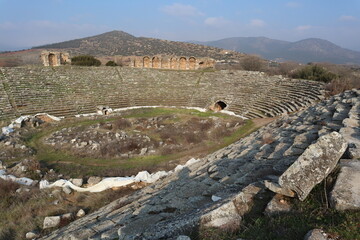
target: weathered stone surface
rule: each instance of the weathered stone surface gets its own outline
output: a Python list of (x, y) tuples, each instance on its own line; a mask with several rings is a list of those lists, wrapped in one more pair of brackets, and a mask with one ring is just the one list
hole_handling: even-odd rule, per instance
[(201, 219), (202, 225), (209, 227), (216, 227), (225, 228), (231, 225), (239, 225), (244, 214), (250, 210), (253, 203), (253, 199), (255, 195), (259, 193), (263, 189), (257, 184), (251, 184), (243, 189), (240, 193), (235, 196), (228, 202), (219, 206), (219, 207), (202, 216)]
[(64, 193), (69, 194), (71, 194), (72, 190), (69, 186), (66, 186), (62, 188)]
[(59, 226), (61, 219), (61, 217), (59, 216), (47, 216), (49, 217), (45, 217), (43, 224), (43, 229), (51, 228)]
[(177, 237), (176, 240), (191, 240), (191, 238), (187, 236), (183, 235), (181, 235)]
[(356, 209), (360, 209), (360, 160), (353, 160), (351, 161), (341, 161), (341, 169), (334, 187), (330, 195), (330, 202), (332, 207), (338, 210)]
[(323, 230), (319, 229), (312, 229), (314, 230), (310, 230), (304, 237), (304, 240), (328, 240), (328, 236)]
[(273, 192), (290, 197), (294, 197), (296, 196), (295, 192), (289, 189), (281, 187), (278, 183), (269, 181), (270, 180), (265, 180), (264, 182), (266, 187)]
[(282, 187), (290, 189), (296, 192), (299, 199), (303, 201), (311, 191), (313, 187), (322, 181), (335, 167), (337, 163), (347, 148), (347, 144), (341, 135), (335, 131), (319, 138), (316, 143), (309, 146), (304, 152), (279, 178), (279, 183)]
[(93, 176), (92, 176), (88, 178), (87, 182), (89, 186), (95, 185), (95, 184), (99, 183), (102, 179), (101, 177)]
[(25, 239), (35, 239), (39, 237), (39, 234), (37, 232), (33, 231), (26, 233), (25, 237), (27, 238)]
[(71, 182), (76, 186), (81, 187), (83, 183), (83, 179), (81, 178), (75, 178), (77, 179), (72, 179)]
[(80, 218), (81, 217), (82, 217), (86, 215), (85, 211), (82, 209), (81, 209), (76, 213), (76, 217)]
[(272, 215), (282, 213), (290, 212), (292, 207), (290, 203), (286, 199), (283, 195), (277, 194), (276, 194), (267, 205), (265, 209), (265, 213), (269, 215)]

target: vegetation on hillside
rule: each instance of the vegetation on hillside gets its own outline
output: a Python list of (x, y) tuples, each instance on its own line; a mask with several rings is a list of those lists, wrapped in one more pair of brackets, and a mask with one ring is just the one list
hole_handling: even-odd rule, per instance
[(310, 80), (319, 81), (327, 83), (339, 77), (335, 74), (327, 70), (323, 67), (319, 65), (315, 64), (310, 64), (294, 72), (292, 75), (293, 78), (305, 79)]
[(170, 55), (183, 56), (210, 57), (216, 59), (234, 59), (243, 56), (243, 54), (237, 52), (229, 51), (225, 55), (223, 49), (190, 43), (180, 42), (149, 38), (141, 37), (136, 37), (121, 31), (114, 31), (86, 38), (72, 40), (65, 42), (53, 44), (36, 47), (36, 49), (63, 49), (71, 55), (79, 55), (108, 56), (150, 56), (159, 54)]
[(106, 66), (118, 66), (118, 64), (116, 62), (112, 61), (108, 61), (106, 64)]
[(83, 55), (79, 56), (76, 56), (71, 59), (71, 63), (72, 65), (85, 66), (100, 66), (101, 64), (100, 60), (99, 60), (92, 56), (88, 55)]

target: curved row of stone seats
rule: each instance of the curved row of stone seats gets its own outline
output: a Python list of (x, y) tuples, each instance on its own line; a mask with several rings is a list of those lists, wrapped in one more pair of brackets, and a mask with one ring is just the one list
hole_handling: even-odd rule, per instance
[[(11, 105), (10, 100), (7, 95), (6, 89), (8, 85), (6, 83), (2, 72), (0, 70), (0, 116), (1, 116), (3, 116), (4, 119), (8, 119), (16, 117), (15, 116), (13, 109)], [(1, 121), (1, 117), (0, 118), (0, 122)]]
[[(236, 71), (178, 71), (113, 67), (85, 67), (63, 66), (58, 68), (44, 67), (31, 67), (1, 68), (1, 85), (6, 84), (6, 99), (0, 100), (5, 104), (11, 100), (14, 104), (10, 108), (13, 115), (20, 115), (44, 112), (58, 116), (72, 116), (76, 114), (90, 113), (95, 112), (98, 105), (105, 105), (115, 108), (156, 105), (167, 106), (183, 106), (207, 108), (218, 101), (224, 101), (227, 105), (227, 110), (252, 118), (277, 116), (290, 111), (295, 111), (321, 98), (323, 94), (323, 84), (309, 81), (287, 79), (276, 76), (269, 76), (258, 72)], [(4, 119), (8, 115), (1, 113), (0, 118)]]

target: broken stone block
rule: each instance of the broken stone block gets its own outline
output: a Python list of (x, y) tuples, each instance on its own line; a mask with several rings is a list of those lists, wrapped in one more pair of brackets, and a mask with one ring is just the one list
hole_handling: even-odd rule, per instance
[(348, 144), (340, 134), (336, 132), (332, 132), (319, 138), (314, 144), (310, 145), (298, 159), (280, 176), (279, 181), (280, 186), (295, 191), (297, 194), (299, 199), (302, 201), (306, 198), (315, 185), (321, 182), (335, 167), (338, 161), (346, 150)]
[(82, 178), (78, 178), (76, 179), (72, 179), (71, 182), (76, 186), (81, 187), (83, 183), (83, 179)]
[(268, 180), (265, 180), (264, 182), (266, 187), (273, 192), (276, 193), (286, 196), (291, 197), (295, 197), (295, 192), (291, 190), (286, 188), (282, 188), (278, 183), (272, 182)]
[(328, 240), (328, 236), (323, 230), (319, 229), (315, 229), (311, 230), (305, 235), (304, 240)]
[(92, 186), (100, 182), (102, 179), (101, 177), (93, 176), (92, 176), (88, 178), (87, 182), (89, 186)]
[(29, 231), (31, 232), (26, 233), (25, 238), (28, 239), (35, 239), (39, 237), (40, 236), (37, 232), (33, 231)]
[(191, 240), (191, 238), (187, 236), (183, 235), (181, 235), (177, 237), (176, 240)]
[(63, 192), (66, 194), (71, 194), (72, 190), (69, 186), (66, 186), (62, 188)]
[(276, 194), (267, 205), (267, 206), (265, 209), (265, 213), (269, 215), (272, 215), (282, 213), (290, 212), (292, 207), (290, 203), (286, 199), (283, 195), (279, 194)]
[(49, 217), (45, 217), (43, 224), (43, 229), (51, 228), (59, 226), (61, 219), (61, 217), (59, 216), (47, 216)]
[(338, 210), (356, 209), (360, 209), (360, 160), (352, 160), (346, 162), (341, 160), (341, 168), (334, 187), (330, 195), (330, 203), (332, 207)]
[(205, 227), (209, 227), (226, 228), (230, 226), (239, 226), (241, 222), (242, 218), (246, 213), (250, 211), (253, 204), (253, 199), (263, 188), (258, 184), (251, 184), (246, 187), (238, 194), (235, 196), (228, 202), (219, 206), (219, 207), (212, 210), (206, 214), (201, 217), (201, 224), (205, 226)]
[(83, 209), (81, 209), (77, 212), (76, 217), (80, 218), (84, 216), (85, 216), (86, 213), (85, 212)]

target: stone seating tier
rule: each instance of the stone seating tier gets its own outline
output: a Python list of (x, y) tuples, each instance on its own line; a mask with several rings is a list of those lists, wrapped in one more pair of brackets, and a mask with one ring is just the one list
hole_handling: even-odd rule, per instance
[(207, 108), (218, 101), (224, 101), (227, 105), (226, 109), (249, 118), (272, 117), (297, 110), (323, 98), (323, 84), (317, 82), (284, 78), (280, 76), (268, 76), (263, 73), (257, 72), (223, 70), (210, 72), (202, 71), (184, 71), (145, 69), (138, 69), (122, 67), (86, 67), (64, 66), (54, 68), (44, 67), (27, 66), (12, 68), (0, 68), (0, 120), (5, 120), (17, 116), (45, 112), (58, 116), (72, 116), (78, 114), (95, 112), (98, 105), (106, 105), (112, 108), (118, 108), (136, 106), (182, 106)]

